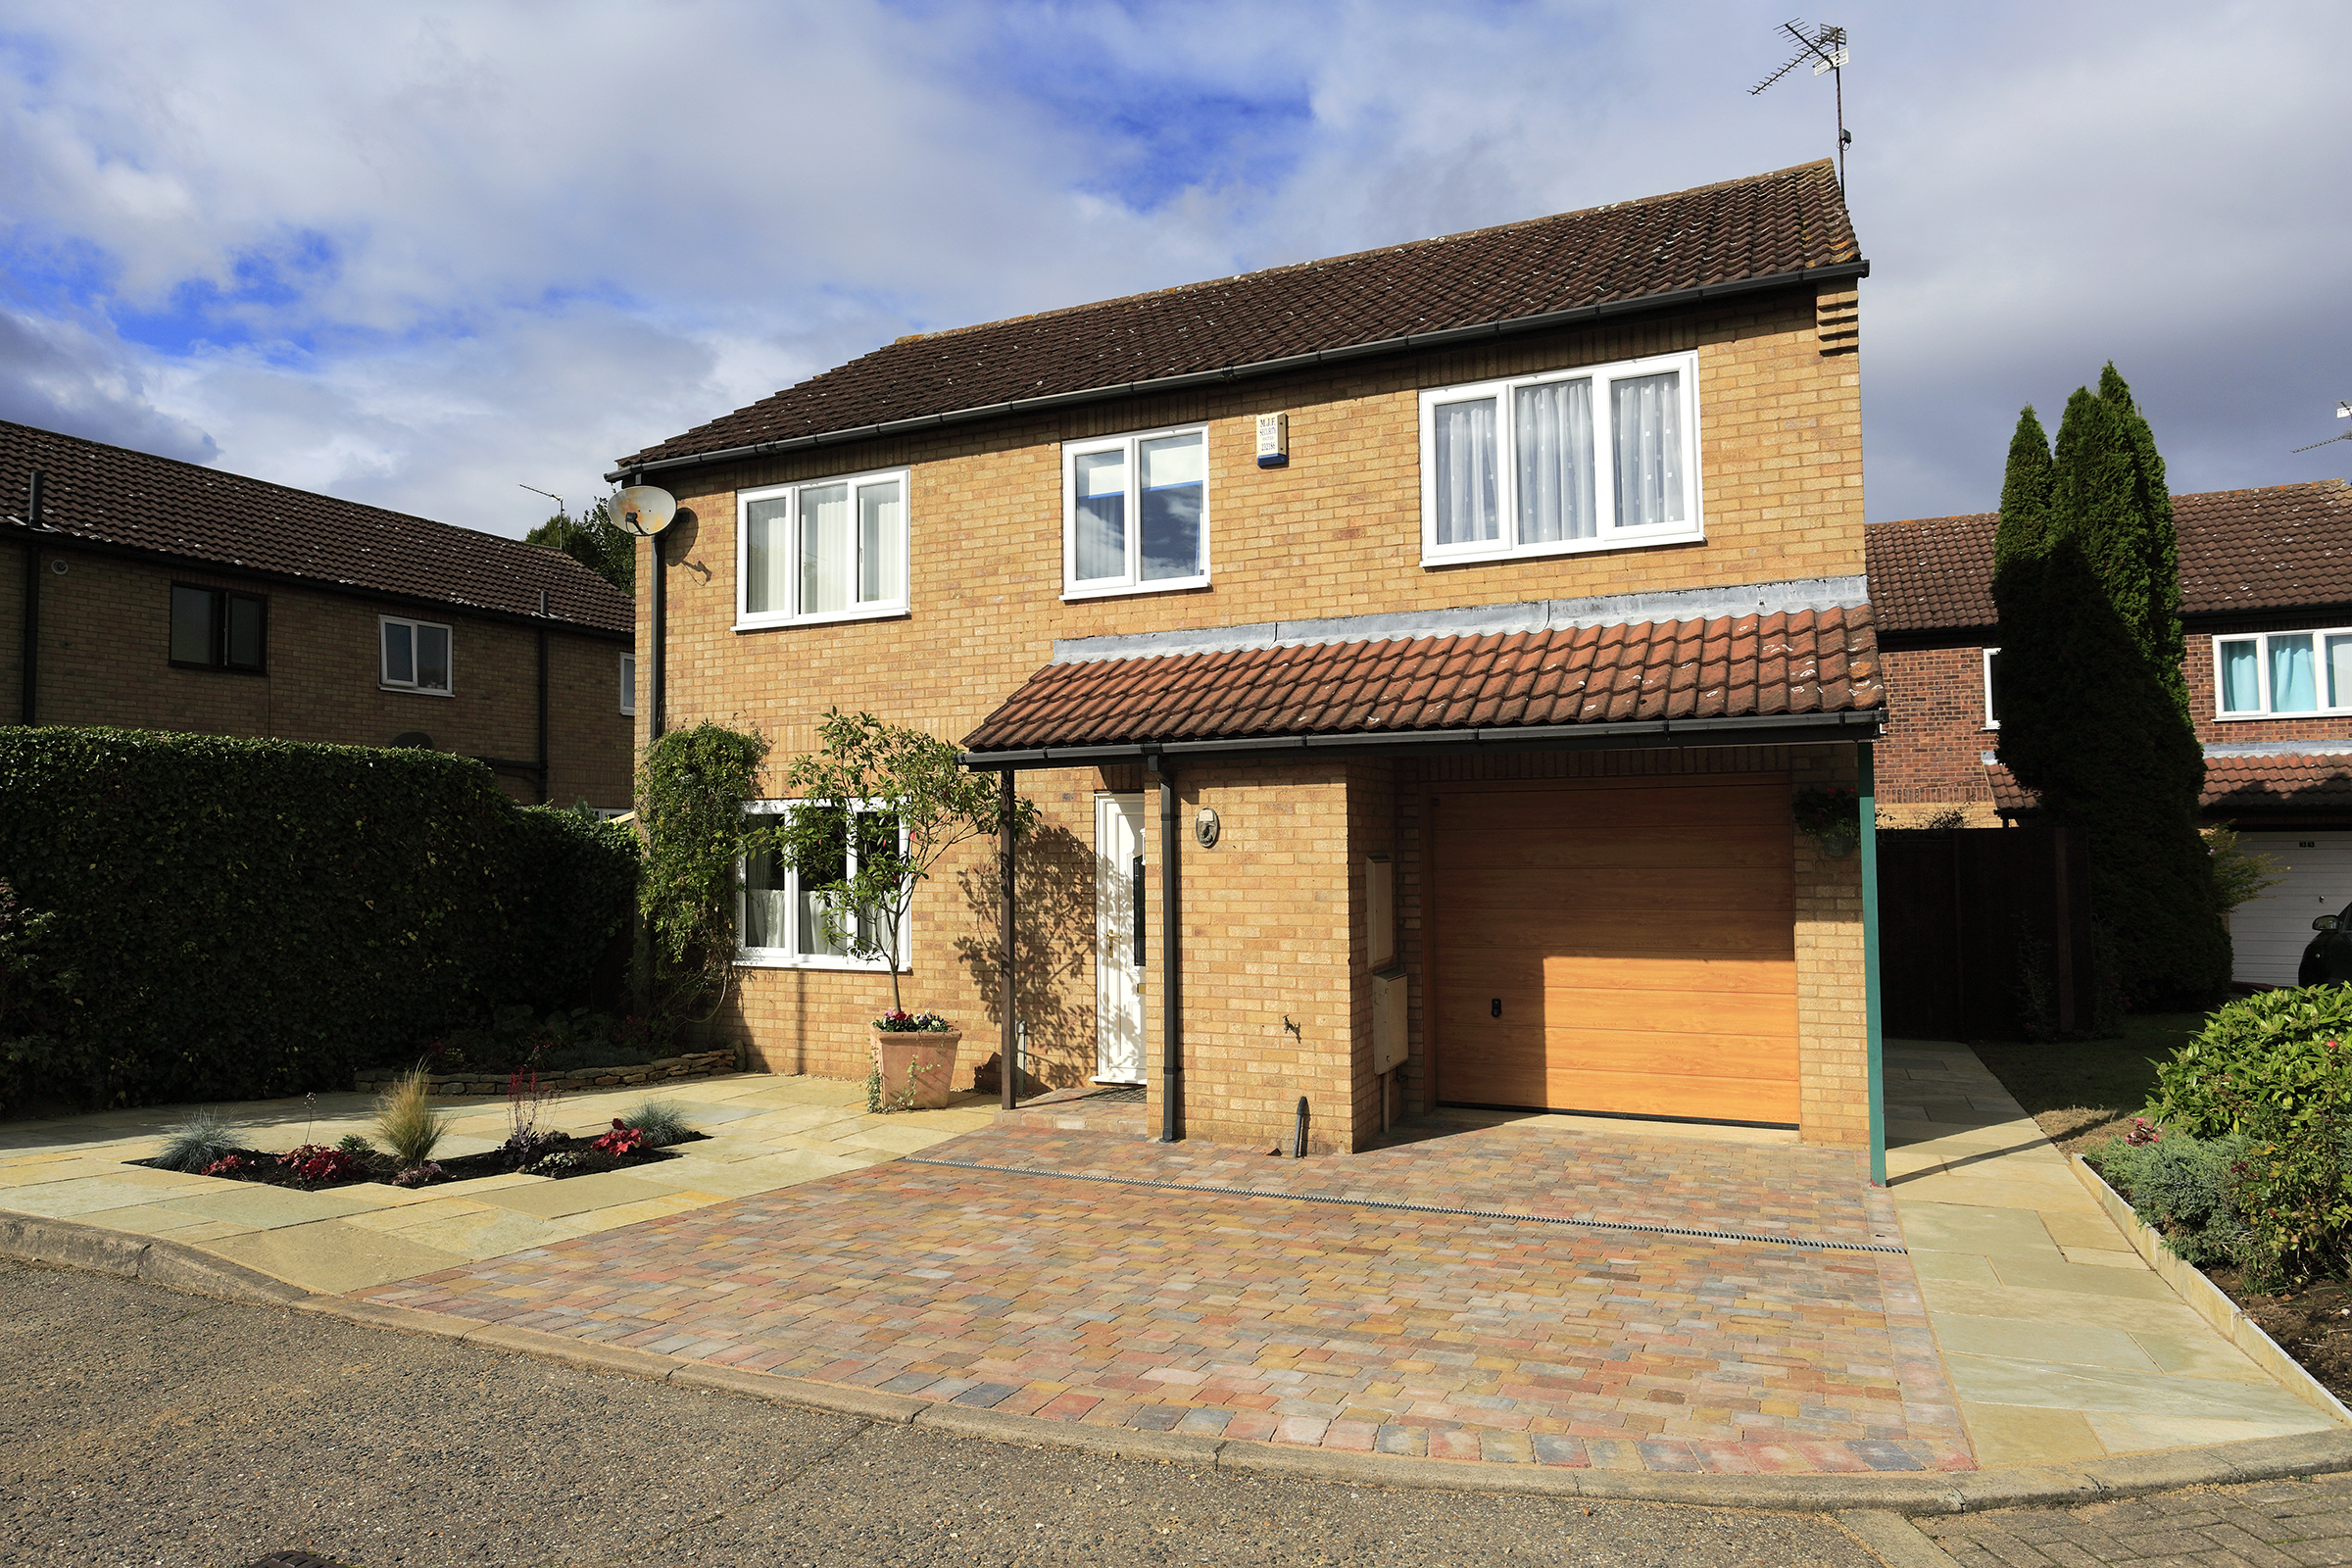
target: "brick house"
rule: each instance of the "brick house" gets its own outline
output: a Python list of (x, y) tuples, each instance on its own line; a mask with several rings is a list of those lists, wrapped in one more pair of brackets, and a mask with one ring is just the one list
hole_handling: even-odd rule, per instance
[[(1828, 856), (1790, 822), (1795, 788), (1853, 782), (1882, 707), (1863, 569), (1856, 285), (1868, 271), (1826, 162), (1709, 187), (899, 341), (619, 462), (614, 476), (670, 489), (682, 511), (660, 542), (666, 624), (665, 721), (753, 724), (772, 739), (771, 781), (835, 705), (944, 736), (1042, 807), (1044, 827), (1016, 857), (1014, 964), (1004, 971), (997, 860), (986, 846), (921, 891), (909, 925), (910, 1005), (945, 1010), (966, 1030), (965, 1068), (1010, 1040), (1028, 1088), (1140, 1083), (1162, 1135), (1287, 1146), (1303, 1096), (1313, 1150), (1359, 1149), (1394, 1115), (1456, 1102), (1796, 1127), (1807, 1140), (1863, 1147), (1873, 1132), (1859, 856)], [(788, 875), (748, 866), (740, 988), (713, 1029), (773, 1070), (863, 1078), (886, 980), (827, 952)]]
[[(2339, 912), (2352, 898), (2352, 486), (2338, 480), (2172, 497), (2180, 549), (2187, 688), (2207, 769), (2202, 808), (2207, 819), (2236, 827), (2247, 847), (2275, 857), (2286, 880), (2231, 916), (2238, 981), (2291, 985), (2313, 914)], [(1991, 588), (1994, 514), (1873, 524), (1867, 530), (1868, 573), (1881, 643), (1890, 718), (1878, 757), (1881, 824), (1900, 827), (1957, 816), (1986, 826), (2033, 807), (1997, 760), (1998, 725), (1993, 687), (1999, 641)]]
[[(0, 483), (9, 499), (0, 533), (23, 565), (0, 576), (0, 718), (8, 722), (103, 725), (372, 746), (420, 745), (483, 760), (516, 799), (624, 808), (632, 799), (633, 618), (631, 599), (567, 557), (520, 542), (0, 420)], [(41, 474), (40, 517), (28, 519), (30, 475)]]

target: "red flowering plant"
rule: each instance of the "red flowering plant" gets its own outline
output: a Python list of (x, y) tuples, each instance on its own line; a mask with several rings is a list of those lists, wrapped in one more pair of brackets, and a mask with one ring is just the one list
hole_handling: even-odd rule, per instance
[(952, 1027), (948, 1019), (938, 1013), (928, 1011), (916, 1013), (901, 1009), (894, 1009), (872, 1020), (872, 1027), (878, 1031), (894, 1033), (914, 1032), (948, 1032)]
[(616, 1157), (638, 1153), (644, 1150), (646, 1136), (640, 1129), (629, 1126), (617, 1117), (612, 1121), (612, 1129), (595, 1140), (591, 1147), (600, 1152)]
[(298, 1182), (307, 1187), (351, 1179), (366, 1174), (354, 1156), (343, 1150), (306, 1143), (278, 1156), (274, 1164), (290, 1173)]

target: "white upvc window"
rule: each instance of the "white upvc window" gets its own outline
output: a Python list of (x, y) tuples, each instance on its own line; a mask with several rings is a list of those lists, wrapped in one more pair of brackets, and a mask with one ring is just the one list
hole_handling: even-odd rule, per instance
[(636, 660), (633, 653), (623, 653), (618, 656), (617, 682), (618, 713), (633, 716), (637, 713), (636, 697)]
[(901, 615), (907, 612), (907, 471), (902, 467), (739, 492), (737, 542), (738, 628), (831, 622)]
[(1983, 650), (1983, 660), (1985, 729), (1997, 730), (2000, 726), (1998, 689), (2000, 647), (1989, 647)]
[[(849, 954), (848, 928), (855, 927), (861, 940), (870, 940), (879, 929), (871, 911), (849, 912), (837, 923), (826, 919), (831, 905), (824, 895), (803, 890), (803, 874), (782, 864), (779, 855), (769, 851), (743, 858), (738, 866), (738, 964), (760, 966), (884, 971), (885, 963)], [(857, 873), (860, 850), (879, 833), (896, 834), (903, 853), (905, 835), (891, 816), (877, 808), (811, 806), (790, 801), (753, 801), (743, 804), (746, 815), (822, 810), (840, 819), (837, 862), (823, 869), (845, 877)], [(910, 917), (896, 934), (894, 946), (902, 972), (908, 966)], [(821, 883), (835, 878), (821, 874), (806, 879)]]
[(2222, 720), (2352, 713), (2352, 628), (2315, 629), (2214, 637), (2213, 644), (2218, 715)]
[(443, 696), (454, 695), (452, 666), (453, 639), (450, 626), (390, 616), (379, 616), (379, 683), (382, 688)]
[(1209, 582), (1209, 509), (1206, 491), (1206, 426), (1194, 425), (1064, 443), (1064, 599), (1198, 588)]
[(1697, 355), (1682, 353), (1422, 392), (1419, 399), (1424, 565), (1432, 565), (1702, 540), (1698, 458)]

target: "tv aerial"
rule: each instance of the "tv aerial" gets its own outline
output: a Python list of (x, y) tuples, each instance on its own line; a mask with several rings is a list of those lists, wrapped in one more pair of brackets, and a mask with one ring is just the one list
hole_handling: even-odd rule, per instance
[[(2352, 441), (2352, 430), (2334, 437), (2297, 449), (2292, 449), (2295, 454), (2306, 452), (2340, 441)], [(2341, 400), (2338, 404), (2335, 416), (2340, 419), (2352, 417), (2352, 400)]]
[(1845, 183), (1844, 155), (1852, 136), (1842, 123), (1842, 67), (1848, 62), (1847, 33), (1845, 27), (1823, 24), (1808, 31), (1801, 20), (1791, 19), (1779, 29), (1797, 44), (1797, 52), (1750, 90), (1751, 96), (1760, 94), (1798, 66), (1811, 63), (1815, 76), (1828, 73), (1834, 76), (1837, 103), (1838, 174), (1841, 191)]
[(636, 484), (620, 490), (611, 503), (611, 512), (629, 532), (640, 537), (651, 537), (659, 534), (670, 524), (677, 513), (677, 502), (669, 492), (655, 486)]

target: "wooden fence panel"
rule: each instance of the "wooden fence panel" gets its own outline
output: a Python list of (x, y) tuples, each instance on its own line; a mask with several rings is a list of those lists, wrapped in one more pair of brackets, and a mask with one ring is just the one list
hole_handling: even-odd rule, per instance
[(2078, 837), (2051, 823), (2002, 828), (1888, 831), (1879, 833), (1882, 1005), (1885, 1031), (1889, 1037), (1921, 1039), (2015, 1038), (2028, 1032), (2027, 976), (2039, 975), (2050, 1018), (2062, 1032), (2087, 1025), (2091, 1004), (2091, 955), (2086, 861)]

